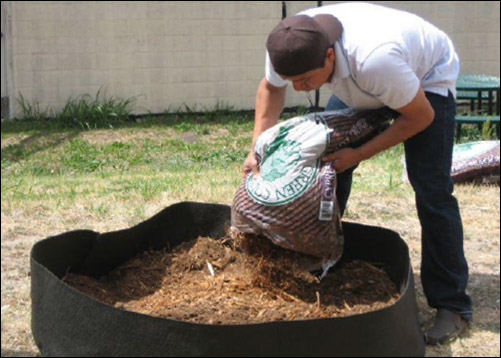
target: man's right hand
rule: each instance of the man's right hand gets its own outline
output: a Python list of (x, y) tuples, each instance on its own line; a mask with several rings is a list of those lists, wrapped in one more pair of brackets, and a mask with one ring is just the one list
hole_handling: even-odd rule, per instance
[(242, 176), (244, 177), (248, 174), (252, 172), (252, 173), (257, 174), (259, 173), (259, 170), (257, 162), (254, 156), (254, 155), (253, 151), (251, 151), (244, 162), (242, 168)]

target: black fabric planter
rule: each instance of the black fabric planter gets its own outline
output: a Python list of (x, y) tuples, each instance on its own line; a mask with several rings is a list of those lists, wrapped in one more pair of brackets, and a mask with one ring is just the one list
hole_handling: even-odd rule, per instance
[(222, 326), (200, 324), (153, 317), (125, 311), (106, 305), (80, 293), (61, 281), (67, 270), (99, 277), (147, 247), (161, 248), (167, 245), (173, 246), (201, 235), (219, 237), (223, 235), (230, 222), (230, 207), (224, 205), (184, 202), (168, 207), (150, 219), (130, 229), (101, 234), (91, 231), (75, 231), (48, 238), (35, 244), (31, 253), (32, 330), (37, 345), (44, 356), (357, 356), (424, 356), (424, 341), (418, 324), (412, 271), (407, 246), (395, 232), (380, 228), (344, 222), (346, 238), (345, 254), (354, 258), (387, 263), (389, 275), (400, 290), (401, 298), (393, 305), (384, 309), (351, 317)]

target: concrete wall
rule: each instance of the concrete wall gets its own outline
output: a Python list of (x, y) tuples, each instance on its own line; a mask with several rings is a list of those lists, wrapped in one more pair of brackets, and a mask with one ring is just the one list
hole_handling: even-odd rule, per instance
[(2, 35), (1, 40), (1, 97), (5, 97), (7, 94), (7, 82), (6, 77), (7, 79), (6, 68), (6, 58), (5, 54), (6, 54), (5, 40), (4, 36), (6, 20), (5, 17), (6, 14), (3, 10), (1, 13), (1, 31)]
[[(93, 95), (103, 86), (109, 96), (138, 97), (136, 113), (177, 111), (186, 105), (197, 110), (212, 109), (218, 104), (228, 104), (237, 109), (252, 109), (258, 84), (264, 73), (265, 40), (270, 30), (281, 20), (283, 2), (155, 2), (151, 1), (135, 2), (49, 1), (2, 1), (2, 19), (6, 10), (12, 19), (11, 29), (7, 28), (6, 54), (11, 57), (6, 66), (13, 83), (8, 86), (8, 94), (11, 100), (20, 93), (30, 101), (38, 101), (41, 106), (61, 107), (68, 98), (87, 93)], [(499, 75), (500, 41), (500, 2), (482, 1), (469, 3), (458, 1), (435, 2), (411, 1), (375, 1), (380, 4), (414, 12), (446, 31), (453, 39), (462, 60), (463, 72)], [(317, 5), (316, 1), (286, 1), (288, 16)], [(290, 88), (286, 106), (308, 103), (305, 94), (293, 93)], [(325, 104), (329, 93), (322, 93), (321, 104)], [(4, 60), (4, 50), (2, 46), (2, 64)], [(4, 92), (2, 71), (2, 97)]]

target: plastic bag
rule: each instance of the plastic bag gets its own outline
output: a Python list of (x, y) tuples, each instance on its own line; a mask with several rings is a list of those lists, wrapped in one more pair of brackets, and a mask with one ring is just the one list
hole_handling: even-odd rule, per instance
[[(453, 155), (451, 169), (451, 177), (453, 182), (457, 184), (462, 183), (471, 182), (491, 184), (499, 184), (500, 180), (500, 140), (496, 141), (484, 141), (472, 142), (454, 145), (453, 150)], [(409, 183), (406, 166), (405, 155), (402, 155), (401, 162), (403, 166), (402, 179), (403, 183)]]
[(499, 182), (500, 168), (500, 141), (479, 141), (455, 145), (453, 152), (453, 161), (451, 171), (451, 175), (453, 182), (458, 183), (476, 180), (481, 182), (485, 178), (497, 177), (497, 182)]
[(259, 175), (248, 174), (236, 192), (232, 207), (232, 228), (247, 233), (262, 234), (279, 246), (321, 258), (324, 273), (340, 259), (343, 249), (344, 238), (342, 230), (340, 213), (336, 197), (337, 175), (330, 162), (322, 163), (321, 157), (347, 146), (357, 146), (368, 140), (382, 129), (389, 119), (396, 117), (396, 112), (386, 108), (378, 110), (358, 111), (350, 109), (328, 112), (314, 113), (289, 119), (263, 132), (257, 140), (255, 147), (255, 156), (260, 169)]

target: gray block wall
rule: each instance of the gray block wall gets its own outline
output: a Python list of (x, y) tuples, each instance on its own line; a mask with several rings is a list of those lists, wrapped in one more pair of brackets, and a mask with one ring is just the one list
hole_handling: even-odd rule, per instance
[[(15, 101), (20, 93), (29, 101), (39, 102), (41, 107), (62, 107), (68, 98), (86, 94), (95, 95), (100, 88), (110, 97), (137, 97), (135, 113), (157, 113), (182, 110), (187, 106), (196, 110), (212, 109), (218, 106), (231, 106), (235, 109), (253, 109), (257, 87), (264, 74), (265, 44), (267, 35), (280, 20), (282, 13), (282, 1), (233, 2), (161, 2), (27, 1), (2, 1), (2, 98), (9, 97), (11, 117), (19, 114)], [(414, 12), (446, 31), (453, 40), (462, 61), (462, 72), (467, 73), (479, 73), (499, 76), (500, 40), (500, 2), (487, 1), (471, 2), (375, 1), (374, 3)], [(316, 1), (287, 1), (288, 16), (317, 5)], [(304, 105), (308, 103), (304, 93), (295, 93), (289, 88), (286, 106)], [(329, 93), (322, 90), (320, 105), (325, 105)]]

